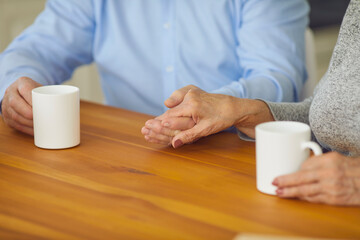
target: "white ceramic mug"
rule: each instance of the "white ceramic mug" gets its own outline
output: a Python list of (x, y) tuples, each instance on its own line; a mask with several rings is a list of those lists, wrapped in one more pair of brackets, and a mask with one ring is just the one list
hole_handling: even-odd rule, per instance
[(33, 125), (34, 129), (34, 141), (36, 146), (47, 149), (61, 149), (73, 147), (80, 144), (80, 107), (79, 90), (77, 87), (64, 85), (52, 85), (48, 86), (44, 86), (36, 88), (32, 90)]
[(281, 175), (293, 173), (300, 169), (302, 163), (309, 157), (310, 149), (317, 155), (323, 154), (319, 144), (310, 141), (311, 139), (311, 134), (310, 127), (306, 124), (298, 122), (284, 121), (276, 121), (274, 122), (268, 122), (257, 125), (255, 129), (256, 139), (256, 159), (257, 189), (264, 193), (274, 195), (276, 194), (276, 187), (272, 185), (273, 180), (277, 177)]

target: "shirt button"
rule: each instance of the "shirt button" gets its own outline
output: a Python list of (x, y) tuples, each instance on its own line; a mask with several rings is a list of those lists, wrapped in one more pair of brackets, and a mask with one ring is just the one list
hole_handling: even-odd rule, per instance
[(171, 25), (170, 23), (166, 23), (163, 25), (164, 29), (168, 29), (172, 26)]
[(174, 71), (174, 67), (172, 66), (168, 66), (166, 69), (167, 72), (173, 72)]

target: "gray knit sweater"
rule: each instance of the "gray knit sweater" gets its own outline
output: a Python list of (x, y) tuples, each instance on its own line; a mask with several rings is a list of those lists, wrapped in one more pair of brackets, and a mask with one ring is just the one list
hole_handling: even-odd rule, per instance
[(267, 103), (276, 120), (280, 120), (299, 121), (310, 124), (314, 139), (326, 150), (335, 151), (352, 156), (360, 156), (360, 0), (352, 0), (349, 5), (341, 27), (339, 35), (327, 73), (323, 77), (316, 88), (313, 96), (300, 103)]

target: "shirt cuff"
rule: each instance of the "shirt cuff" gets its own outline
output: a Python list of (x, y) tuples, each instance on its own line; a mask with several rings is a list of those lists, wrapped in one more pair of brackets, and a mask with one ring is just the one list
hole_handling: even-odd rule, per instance
[(242, 98), (246, 97), (246, 95), (244, 87), (238, 82), (232, 82), (231, 84), (227, 85), (215, 90), (211, 91), (210, 92), (210, 93), (227, 95), (235, 97)]
[(252, 138), (248, 136), (242, 132), (238, 130), (237, 129), (237, 133), (240, 139), (246, 141), (255, 142), (255, 139)]

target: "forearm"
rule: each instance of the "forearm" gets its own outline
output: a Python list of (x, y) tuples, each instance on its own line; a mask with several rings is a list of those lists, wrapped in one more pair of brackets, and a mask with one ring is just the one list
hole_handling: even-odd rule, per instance
[(234, 120), (234, 125), (237, 130), (247, 135), (248, 137), (253, 138), (255, 137), (255, 126), (261, 123), (271, 121), (275, 121), (271, 113), (269, 108), (266, 103), (260, 100), (240, 99), (234, 99), (234, 110), (236, 118)]

